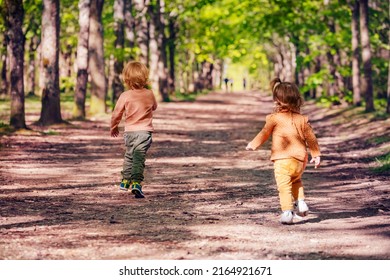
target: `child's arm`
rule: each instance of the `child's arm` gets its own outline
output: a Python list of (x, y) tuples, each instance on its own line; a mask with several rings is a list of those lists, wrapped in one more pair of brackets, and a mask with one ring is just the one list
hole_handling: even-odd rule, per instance
[(321, 162), (320, 155), (321, 155), (320, 150), (317, 139), (310, 124), (309, 125), (308, 119), (306, 119), (305, 124), (304, 136), (309, 147), (312, 158), (310, 162), (315, 164), (315, 168), (318, 168), (320, 165), (320, 160)]
[(246, 148), (246, 150), (255, 150), (265, 142), (266, 142), (269, 137), (271, 136), (274, 126), (275, 125), (271, 116), (272, 115), (268, 115), (266, 118), (266, 123), (264, 127), (263, 128), (251, 142), (249, 142)]
[(157, 102), (153, 93), (152, 94), (154, 103), (152, 109), (154, 112), (156, 110), (158, 106)]
[(115, 106), (114, 110), (112, 114), (111, 121), (111, 137), (116, 137), (119, 135), (119, 131), (118, 126), (122, 118), (125, 108), (125, 104), (123, 96), (123, 93), (119, 98)]

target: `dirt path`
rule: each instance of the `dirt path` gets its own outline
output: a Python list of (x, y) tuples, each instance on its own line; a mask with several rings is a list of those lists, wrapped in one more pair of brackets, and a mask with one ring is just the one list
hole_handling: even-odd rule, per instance
[(370, 138), (390, 132), (389, 121), (340, 123), (335, 125), (340, 115), (308, 105), (303, 112), (310, 115), (325, 157), (322, 168), (315, 171), (311, 165), (304, 176), (307, 198), (311, 212), (305, 221), (289, 226), (279, 225), (279, 206), (269, 154), (269, 144), (255, 152), (245, 152), (245, 145), (262, 127), (265, 115), (271, 111), (272, 105), (270, 98), (256, 93), (242, 93), (220, 94), (214, 93), (201, 97), (198, 101), (161, 104), (156, 114), (154, 142), (148, 156), (144, 190), (147, 198), (140, 200), (134, 199), (130, 193), (119, 191), (118, 184), (123, 152), (122, 139), (111, 139), (108, 135), (108, 119), (91, 122), (74, 122), (71, 127), (57, 126), (47, 135), (18, 135), (2, 136), (0, 144), (0, 259), (390, 259), (390, 174), (375, 175), (367, 170), (372, 163), (368, 159), (390, 148), (388, 143), (373, 143)]

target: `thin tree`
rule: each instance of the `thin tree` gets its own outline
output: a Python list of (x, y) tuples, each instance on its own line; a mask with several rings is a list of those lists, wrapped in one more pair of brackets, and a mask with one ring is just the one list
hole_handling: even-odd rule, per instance
[(85, 105), (86, 96), (88, 77), (88, 50), (89, 32), (90, 10), (90, 0), (79, 0), (79, 24), (80, 28), (78, 37), (77, 54), (77, 76), (75, 96), (75, 104), (73, 114), (74, 118), (85, 119), (86, 116)]
[(169, 50), (169, 89), (170, 93), (176, 92), (175, 91), (175, 66), (176, 46), (176, 42), (177, 26), (176, 19), (177, 18), (170, 14), (169, 18), (169, 22), (168, 26), (169, 32), (168, 46)]
[(35, 79), (36, 81), (36, 55), (35, 55), (40, 42), (39, 41), (37, 36), (34, 36), (30, 38), (30, 39), (28, 51), (28, 70), (26, 82), (27, 94), (31, 95), (35, 95), (35, 90), (36, 84)]
[[(390, 114), (390, 64), (389, 62), (388, 68), (388, 72), (387, 89), (387, 104), (386, 113)], [(388, 37), (390, 41), (390, 31), (388, 31)]]
[[(135, 45), (135, 20), (132, 13), (133, 11), (133, 0), (126, 0), (125, 5), (125, 36), (130, 48), (133, 49)], [(133, 54), (132, 52), (131, 55), (131, 59), (134, 59)]]
[(102, 17), (102, 12), (104, 0), (91, 0), (90, 20), (89, 35), (89, 72), (91, 80), (91, 97), (90, 114), (93, 115), (104, 114), (106, 111), (107, 81), (105, 73), (104, 48)]
[[(160, 53), (158, 38), (158, 28), (156, 24), (157, 10), (156, 12), (157, 7), (155, 4), (151, 4), (148, 8), (149, 16), (151, 20), (149, 22), (149, 40), (150, 58), (149, 62), (150, 74), (150, 81), (152, 89), (155, 94), (159, 95), (159, 80), (158, 65)], [(143, 57), (141, 54), (141, 58)]]
[(375, 111), (373, 99), (372, 69), (371, 60), (371, 50), (368, 23), (369, 18), (368, 13), (368, 0), (359, 0), (360, 10), (360, 29), (362, 53), (363, 72), (363, 76), (361, 88), (362, 88), (362, 93), (364, 96), (366, 104), (365, 111), (370, 112)]
[(146, 15), (148, 11), (149, 0), (133, 0), (136, 13), (135, 19), (136, 27), (136, 36), (137, 44), (141, 51), (140, 57), (139, 58), (140, 62), (148, 66), (149, 66), (149, 27)]
[(6, 18), (7, 34), (9, 41), (10, 73), (11, 71), (10, 81), (11, 103), (10, 125), (17, 129), (26, 128), (25, 120), (24, 77), (24, 42), (25, 40), (22, 28), (24, 15), (23, 2), (22, 0), (5, 0), (4, 5), (5, 3)]
[(158, 71), (158, 75), (159, 79), (158, 84), (159, 88), (159, 92), (163, 101), (169, 101), (168, 86), (168, 73), (167, 50), (167, 39), (165, 33), (165, 29), (166, 25), (165, 20), (165, 0), (157, 0), (157, 13), (155, 18), (156, 22), (157, 32), (157, 40), (159, 48)]
[[(3, 38), (1, 54), (1, 61), (2, 65), (1, 72), (1, 78), (0, 95), (8, 95), (9, 83), (7, 76), (7, 69), (8, 53), (7, 55), (8, 43), (9, 39), (8, 38), (7, 32), (3, 32)], [(0, 6), (0, 10), (1, 18), (4, 22), (5, 27), (7, 23), (6, 19), (5, 4), (4, 2), (4, 5)]]
[(124, 30), (125, 26), (125, 9), (126, 5), (125, 0), (114, 0), (114, 21), (115, 43), (115, 50), (114, 73), (112, 89), (113, 90), (112, 99), (112, 103), (114, 104), (116, 100), (117, 100), (124, 89), (123, 83), (121, 81), (120, 76), (123, 68), (124, 58), (124, 51), (123, 53), (124, 45), (124, 39), (125, 34)]
[(359, 34), (359, 0), (355, 0), (352, 9), (352, 20), (351, 24), (352, 38), (352, 75), (353, 97), (353, 104), (357, 106), (361, 105), (360, 81), (360, 63)]

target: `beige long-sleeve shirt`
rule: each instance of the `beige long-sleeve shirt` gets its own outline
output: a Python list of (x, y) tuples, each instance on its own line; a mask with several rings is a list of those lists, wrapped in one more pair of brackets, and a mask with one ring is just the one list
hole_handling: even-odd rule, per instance
[(152, 91), (148, 89), (137, 89), (135, 90), (129, 90), (122, 93), (119, 98), (115, 106), (114, 110), (112, 114), (111, 123), (111, 130), (117, 128), (122, 119), (123, 113), (125, 116), (125, 131), (149, 131), (153, 132), (154, 130), (152, 122), (153, 116), (153, 111), (157, 109), (157, 104), (156, 100)]
[(265, 142), (272, 134), (271, 160), (273, 161), (279, 159), (294, 158), (301, 161), (305, 161), (307, 157), (307, 147), (308, 145), (312, 157), (320, 156), (320, 149), (316, 138), (306, 116), (298, 113), (286, 112), (280, 112), (267, 115), (265, 125), (255, 138), (248, 144), (252, 149), (256, 149)]

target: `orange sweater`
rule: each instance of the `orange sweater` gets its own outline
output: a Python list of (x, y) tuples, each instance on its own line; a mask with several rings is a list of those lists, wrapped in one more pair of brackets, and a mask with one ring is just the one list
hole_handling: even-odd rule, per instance
[(115, 108), (112, 114), (111, 123), (111, 130), (116, 128), (119, 124), (122, 118), (123, 112), (125, 115), (125, 131), (149, 131), (153, 132), (154, 130), (152, 123), (153, 111), (157, 109), (157, 104), (156, 100), (152, 91), (148, 89), (137, 89), (135, 90), (129, 90), (122, 93), (119, 98), (115, 106)]
[(320, 156), (320, 152), (317, 140), (309, 123), (308, 122), (308, 117), (299, 113), (285, 112), (278, 112), (266, 116), (266, 123), (262, 130), (258, 134), (249, 144), (252, 149), (256, 149), (265, 142), (272, 135), (271, 161), (279, 159), (294, 158), (301, 161), (305, 161), (307, 157), (306, 143), (309, 148), (312, 157)]

